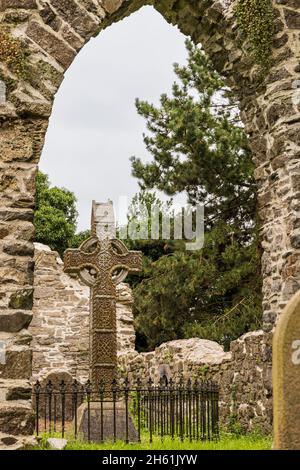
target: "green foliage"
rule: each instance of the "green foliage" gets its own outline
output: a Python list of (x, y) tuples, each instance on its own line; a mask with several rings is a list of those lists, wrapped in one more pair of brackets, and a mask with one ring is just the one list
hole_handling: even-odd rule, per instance
[(189, 53), (187, 67), (179, 67), (176, 63), (174, 69), (179, 81), (174, 84), (172, 96), (162, 95), (159, 109), (149, 103), (138, 100), (136, 104), (138, 113), (147, 121), (148, 135), (144, 135), (145, 145), (153, 158), (152, 162), (144, 164), (139, 158), (132, 157), (133, 174), (139, 181), (142, 190), (155, 188), (164, 192), (169, 196), (185, 191), (191, 204), (201, 203), (205, 205), (207, 222), (221, 217), (225, 220), (234, 218), (237, 224), (244, 224), (253, 219), (253, 212), (256, 202), (252, 160), (247, 137), (235, 111), (237, 104), (222, 78), (214, 69), (211, 63), (202, 50), (188, 41), (187, 48)]
[(172, 196), (185, 190), (190, 204), (205, 204), (205, 226), (206, 232), (204, 246), (200, 252), (187, 252), (183, 243), (172, 243), (161, 240), (155, 244), (163, 249), (159, 258), (151, 256), (147, 248), (151, 242), (144, 242), (144, 245), (133, 244), (132, 248), (141, 249), (146, 255), (143, 274), (134, 290), (136, 321), (140, 337), (146, 338), (149, 350), (165, 341), (185, 337), (198, 336), (219, 341), (228, 349), (230, 342), (246, 332), (261, 326), (261, 290), (260, 257), (256, 211), (256, 187), (253, 175), (253, 166), (246, 134), (240, 122), (234, 98), (201, 49), (187, 42), (189, 56), (186, 68), (175, 65), (175, 72), (178, 79), (173, 88), (172, 96), (162, 95), (159, 107), (137, 100), (137, 111), (147, 122), (148, 134), (144, 136), (145, 145), (152, 156), (152, 162), (144, 163), (138, 158), (132, 158), (133, 174), (138, 178), (141, 190), (158, 189)]
[(229, 418), (228, 429), (228, 430), (232, 435), (239, 436), (245, 434), (239, 421), (238, 420), (237, 415), (233, 414), (231, 414)]
[(9, 31), (1, 25), (0, 30), (0, 61), (4, 64), (14, 73), (20, 78), (26, 78), (27, 72), (27, 58), (24, 46), (18, 39), (12, 37)]
[(274, 19), (275, 17), (271, 0), (238, 0), (235, 12), (239, 28), (249, 41), (250, 50), (257, 64), (258, 64), (264, 69), (268, 69), (271, 63), (271, 50), (274, 33)]
[(73, 246), (76, 227), (77, 214), (76, 205), (76, 198), (73, 193), (64, 188), (50, 187), (50, 183), (47, 175), (39, 172), (36, 181), (36, 208), (35, 215), (36, 241), (48, 245), (62, 256), (66, 248)]
[(70, 244), (70, 247), (73, 248), (78, 248), (83, 242), (87, 240), (91, 237), (91, 233), (90, 230), (85, 230), (87, 231), (82, 231), (74, 235)]
[[(163, 440), (159, 437), (154, 436), (152, 445), (149, 442), (149, 434), (143, 433), (141, 437), (141, 443), (126, 444), (122, 441), (112, 442), (106, 442), (102, 444), (84, 442), (80, 440), (75, 440), (69, 439), (66, 450), (85, 450), (114, 451), (121, 450), (125, 451), (144, 450), (271, 450), (272, 444), (272, 436), (264, 436), (257, 433), (253, 433), (238, 436), (234, 434), (222, 433), (220, 441), (211, 441), (207, 442), (203, 441), (195, 442), (191, 442), (186, 439), (182, 441), (166, 436)], [(55, 435), (43, 435), (39, 445), (33, 450), (47, 450), (47, 439)], [(61, 437), (58, 433), (55, 437)]]
[(149, 350), (163, 342), (184, 337), (199, 337), (219, 341), (228, 349), (230, 342), (246, 332), (260, 327), (261, 321), (261, 292), (259, 254), (255, 242), (242, 247), (238, 241), (231, 238), (233, 234), (228, 232), (228, 228), (224, 225), (214, 229), (207, 234), (202, 252), (188, 252), (181, 250), (160, 257), (157, 261), (145, 260), (144, 267), (143, 280), (134, 289), (136, 320), (137, 330), (147, 338)]

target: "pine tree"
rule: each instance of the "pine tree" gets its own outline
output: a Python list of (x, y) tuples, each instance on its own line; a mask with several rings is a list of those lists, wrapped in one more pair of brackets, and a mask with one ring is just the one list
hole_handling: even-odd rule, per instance
[(253, 175), (253, 166), (246, 134), (240, 120), (236, 100), (202, 50), (187, 41), (188, 59), (185, 68), (175, 64), (174, 69), (177, 79), (173, 86), (172, 95), (162, 94), (158, 108), (144, 101), (136, 100), (137, 111), (147, 122), (148, 134), (143, 136), (145, 144), (152, 157), (152, 162), (144, 163), (138, 158), (132, 157), (133, 175), (137, 178), (142, 191), (153, 189), (159, 190), (170, 196), (185, 192), (191, 205), (205, 204), (205, 243), (201, 252), (186, 252), (182, 245), (155, 260), (148, 258), (142, 280), (134, 289), (136, 318), (139, 333), (148, 339), (148, 347), (152, 348), (163, 341), (195, 335), (220, 341), (227, 347), (230, 341), (250, 330), (260, 326), (261, 314), (261, 291), (260, 254), (256, 213), (256, 187)]

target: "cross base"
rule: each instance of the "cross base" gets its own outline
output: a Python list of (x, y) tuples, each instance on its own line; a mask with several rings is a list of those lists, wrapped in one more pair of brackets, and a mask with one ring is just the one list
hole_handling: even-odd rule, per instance
[[(138, 442), (138, 434), (129, 411), (126, 421), (126, 409), (124, 401), (117, 401), (114, 408), (113, 402), (103, 402), (101, 409), (101, 402), (90, 402), (90, 441), (94, 442), (113, 441), (114, 439), (125, 441), (127, 437), (129, 442)], [(89, 419), (88, 414), (88, 403), (83, 403), (78, 410), (78, 429), (79, 435), (84, 441), (88, 441), (88, 423)], [(115, 423), (115, 433), (114, 430), (114, 421)], [(102, 415), (103, 417), (103, 425), (102, 422)]]

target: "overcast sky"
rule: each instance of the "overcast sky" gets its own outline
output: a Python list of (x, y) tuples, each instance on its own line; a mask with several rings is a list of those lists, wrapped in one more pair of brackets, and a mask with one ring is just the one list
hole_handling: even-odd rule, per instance
[(66, 74), (64, 82), (57, 94), (40, 165), (40, 169), (49, 175), (52, 184), (68, 188), (76, 194), (78, 201), (79, 218), (78, 230), (89, 228), (90, 222), (91, 203), (93, 199), (101, 202), (111, 198), (116, 204), (119, 196), (126, 196), (130, 199), (138, 190), (137, 182), (131, 175), (131, 165), (129, 159), (133, 154), (147, 160), (147, 154), (143, 142), (142, 135), (145, 130), (145, 121), (136, 114), (135, 97), (158, 103), (161, 93), (170, 91), (175, 77), (172, 66), (174, 62), (184, 63), (186, 58), (185, 37), (174, 27), (170, 25), (151, 7), (144, 8), (104, 31), (84, 47)]

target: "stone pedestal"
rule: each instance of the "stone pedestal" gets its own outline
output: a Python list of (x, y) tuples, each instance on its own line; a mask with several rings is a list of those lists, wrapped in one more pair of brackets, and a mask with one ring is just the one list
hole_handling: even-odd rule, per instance
[[(101, 402), (92, 402), (90, 405), (90, 440), (94, 442), (101, 442), (102, 421)], [(114, 441), (114, 406), (113, 402), (103, 402), (103, 441)], [(126, 409), (124, 401), (118, 401), (115, 406), (116, 440), (126, 440)], [(88, 440), (88, 406), (86, 402), (78, 408), (78, 433), (80, 438), (84, 440)], [(128, 438), (129, 442), (138, 442), (138, 433), (136, 429), (131, 416), (128, 411)]]

